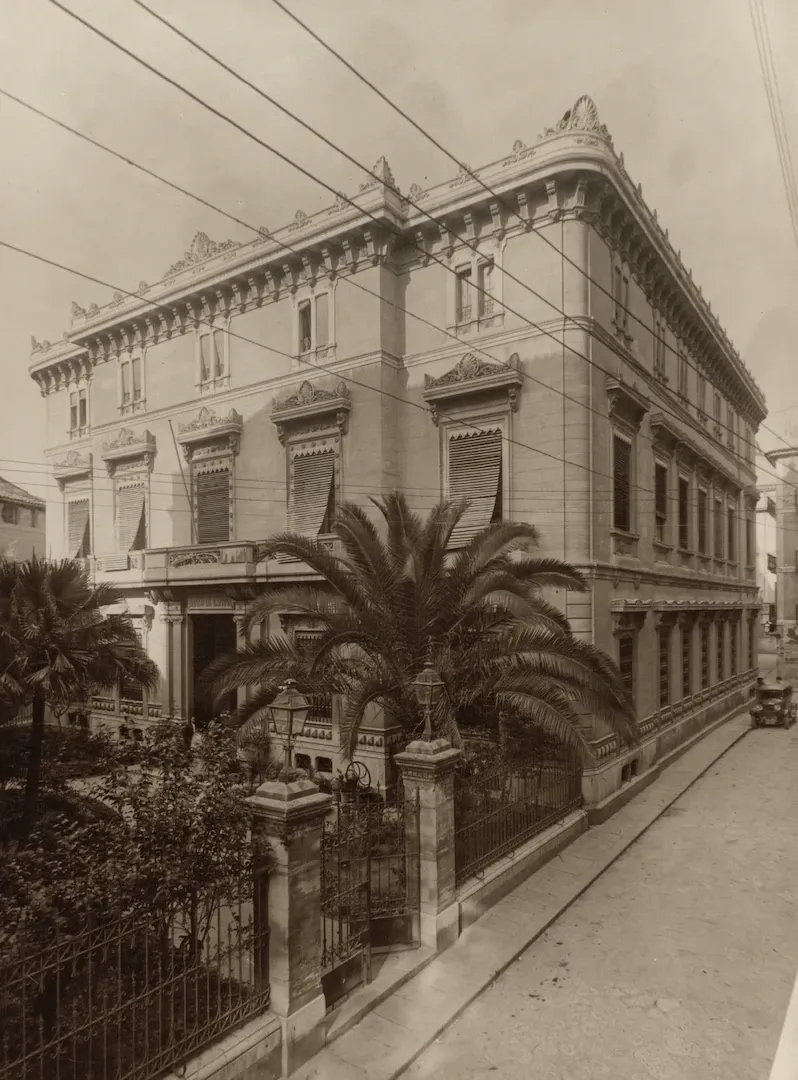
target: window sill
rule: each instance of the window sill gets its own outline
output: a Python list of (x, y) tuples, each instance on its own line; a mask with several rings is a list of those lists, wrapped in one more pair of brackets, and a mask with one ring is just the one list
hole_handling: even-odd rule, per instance
[(199, 394), (210, 394), (229, 389), (230, 385), (230, 381), (229, 374), (195, 384)]
[(68, 434), (70, 439), (74, 440), (86, 438), (90, 435), (90, 427), (86, 426), (86, 427), (71, 429)]
[(144, 412), (146, 409), (146, 403), (144, 399), (139, 399), (139, 400), (129, 403), (119, 405), (118, 408), (121, 415), (126, 416)]
[(612, 539), (612, 549), (614, 555), (633, 557), (638, 558), (639, 542), (640, 538), (638, 534), (633, 533), (613, 528), (610, 531)]
[(295, 359), (297, 368), (304, 366), (313, 366), (321, 362), (328, 362), (336, 360), (336, 344), (332, 343), (324, 346), (302, 351), (297, 354)]
[(655, 371), (654, 374), (656, 379), (660, 382), (665, 385), (669, 385), (669, 378), (664, 372), (660, 371)]

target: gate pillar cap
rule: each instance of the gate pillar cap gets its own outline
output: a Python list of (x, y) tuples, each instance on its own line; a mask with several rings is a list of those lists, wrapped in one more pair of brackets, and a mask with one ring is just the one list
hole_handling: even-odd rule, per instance
[(315, 784), (305, 778), (287, 783), (276, 781), (267, 781), (258, 788), (255, 794), (244, 799), (256, 821), (265, 826), (267, 831), (282, 835), (286, 828), (292, 829), (322, 821), (332, 805), (332, 796), (321, 792)]
[(438, 777), (453, 771), (461, 756), (461, 750), (452, 747), (447, 739), (437, 739), (429, 742), (418, 740), (410, 743), (406, 749), (395, 756), (395, 762), (401, 771), (403, 778), (421, 779)]

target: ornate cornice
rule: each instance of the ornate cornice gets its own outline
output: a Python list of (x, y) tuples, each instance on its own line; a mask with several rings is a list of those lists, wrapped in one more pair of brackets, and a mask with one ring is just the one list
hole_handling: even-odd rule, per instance
[(102, 456), (110, 475), (114, 476), (120, 464), (124, 463), (139, 464), (148, 471), (152, 471), (156, 450), (156, 439), (148, 430), (137, 432), (127, 428), (122, 428), (114, 439), (103, 443)]
[(243, 429), (243, 419), (235, 409), (231, 409), (226, 416), (218, 416), (207, 407), (202, 407), (192, 421), (181, 423), (178, 430), (177, 441), (181, 446), (187, 461), (191, 462), (199, 451), (204, 450), (211, 452), (237, 455), (240, 445), (240, 439)]
[(455, 367), (437, 378), (425, 373), (424, 380), (425, 388), (422, 393), (423, 398), (430, 404), (433, 422), (437, 425), (440, 419), (438, 410), (441, 402), (479, 395), (497, 395), (504, 398), (512, 411), (518, 411), (518, 391), (523, 382), (518, 354), (512, 354), (508, 364), (491, 363), (478, 359), (473, 353), (466, 353)]
[(743, 482), (718, 462), (709, 456), (706, 450), (681, 429), (665, 414), (658, 412), (651, 415), (649, 422), (653, 441), (661, 445), (670, 452), (686, 458), (699, 467), (703, 474), (722, 479), (724, 483), (739, 492), (743, 489)]
[(636, 384), (628, 385), (619, 374), (616, 378), (608, 378), (606, 382), (610, 419), (623, 421), (637, 430), (651, 405), (650, 400), (637, 389)]
[(643, 628), (649, 611), (652, 605), (652, 601), (615, 598), (610, 601), (610, 610), (613, 622), (613, 632), (616, 634), (632, 632), (638, 632)]
[(56, 480), (62, 488), (66, 483), (91, 476), (93, 465), (93, 455), (89, 453), (82, 455), (76, 451), (70, 451), (63, 459), (53, 464), (53, 474)]
[(337, 428), (342, 435), (347, 433), (351, 401), (350, 394), (346, 383), (340, 381), (332, 391), (314, 387), (309, 381), (303, 381), (296, 393), (284, 399), (275, 401), (271, 418), (276, 427), (279, 440), (284, 443), (291, 432), (303, 430), (320, 423), (331, 428)]

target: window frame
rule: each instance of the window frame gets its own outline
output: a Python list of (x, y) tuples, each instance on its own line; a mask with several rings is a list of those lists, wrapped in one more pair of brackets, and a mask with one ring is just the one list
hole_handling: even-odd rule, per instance
[[(296, 531), (292, 524), (292, 515), (294, 508), (294, 463), (297, 458), (316, 452), (332, 451), (334, 455), (333, 464), (333, 494), (334, 506), (338, 506), (344, 501), (343, 486), (343, 452), (342, 435), (340, 431), (324, 430), (317, 433), (299, 432), (286, 440), (286, 500), (285, 509), (286, 530)], [(323, 520), (318, 533), (310, 536), (311, 539), (327, 539), (333, 534), (321, 531)]]
[[(654, 492), (655, 540), (659, 545), (670, 546), (670, 516), (668, 512), (670, 496), (670, 464), (665, 461), (655, 458), (654, 463)], [(664, 473), (665, 478), (664, 491), (664, 507), (659, 506), (661, 492), (659, 491), (658, 477)]]
[[(306, 366), (315, 360), (335, 358), (336, 347), (336, 293), (337, 279), (322, 277), (312, 283), (296, 290), (293, 296), (293, 334), (294, 368)], [(326, 343), (319, 344), (318, 319), (319, 299), (327, 295), (327, 312)], [(310, 328), (310, 342), (306, 349), (302, 327), (302, 313), (305, 309), (309, 312)]]
[[(679, 470), (677, 485), (677, 531), (678, 549), (682, 552), (688, 552), (692, 551), (691, 504), (692, 479), (689, 475)], [(682, 503), (682, 497), (683, 489), (685, 494), (684, 507)]]
[[(67, 404), (68, 404), (68, 433), (71, 438), (80, 438), (86, 436), (90, 431), (90, 420), (89, 405), (88, 384), (84, 385), (77, 385), (69, 389)], [(73, 424), (73, 398), (75, 412)]]
[[(637, 632), (625, 630), (617, 635), (617, 656), (618, 668), (621, 675), (621, 680), (633, 705), (636, 704), (637, 676)], [(624, 659), (622, 652), (622, 646), (628, 646), (629, 651), (628, 656), (629, 666), (628, 679), (624, 674)]]
[(737, 510), (734, 504), (727, 501), (725, 513), (726, 519), (726, 557), (728, 562), (732, 563), (736, 563), (738, 558), (737, 527)]
[[(92, 557), (94, 552), (93, 503), (91, 487), (83, 484), (76, 484), (66, 486), (64, 493), (64, 535), (65, 541), (64, 548), (68, 553), (66, 557), (80, 560)], [(69, 509), (70, 505), (86, 502), (88, 511), (87, 521), (88, 539), (87, 550), (83, 550), (82, 544), (77, 553), (71, 552), (69, 545)]]
[[(699, 555), (711, 557), (710, 544), (710, 495), (708, 487), (698, 484), (697, 489), (697, 551)], [(703, 514), (702, 511), (702, 500), (703, 502)]]
[(672, 667), (671, 658), (672, 628), (668, 623), (657, 627), (657, 640), (658, 708), (663, 709), (670, 705), (671, 699)]
[[(5, 500), (0, 508), (0, 520), (4, 525), (18, 526), (20, 523), (20, 508), (18, 504)], [(10, 511), (10, 516), (7, 515)]]
[(627, 344), (632, 340), (629, 331), (630, 289), (631, 277), (630, 268), (620, 256), (614, 254), (612, 262), (612, 289), (613, 307), (612, 322), (616, 336), (623, 338)]
[[(635, 491), (636, 467), (636, 438), (629, 431), (614, 424), (611, 429), (612, 434), (611, 449), (611, 464), (610, 475), (612, 483), (612, 528), (615, 532), (635, 536), (637, 520)], [(616, 464), (616, 441), (621, 441), (629, 446), (628, 491), (628, 527), (617, 524), (616, 487), (617, 480), (615, 468)]]
[(693, 641), (693, 622), (685, 621), (680, 628), (680, 653), (682, 665), (682, 698), (692, 697), (693, 689), (693, 659), (692, 655)]
[(709, 621), (705, 621), (700, 624), (700, 672), (701, 690), (708, 689), (712, 685), (711, 674), (711, 625)]
[[(447, 265), (452, 271), (447, 277), (447, 330), (476, 333), (481, 330), (500, 327), (504, 321), (503, 290), (503, 256), (506, 238), (493, 235), (476, 251), (466, 248), (448, 256)], [(459, 299), (461, 274), (467, 271), (470, 275), (469, 292), (469, 303), (463, 306), (469, 309), (469, 318), (463, 319)], [(484, 268), (492, 265), (490, 294), (487, 298), (482, 291)]]
[(715, 624), (716, 630), (716, 679), (717, 683), (723, 682), (725, 678), (726, 662), (725, 635), (725, 620), (716, 620)]
[[(195, 388), (199, 394), (210, 394), (228, 389), (230, 385), (230, 326), (233, 316), (217, 317), (211, 323), (197, 326), (195, 332)], [(205, 377), (202, 351), (205, 338), (210, 342), (212, 349), (209, 359), (209, 376)], [(217, 335), (221, 335), (221, 353), (218, 347)]]
[(684, 345), (680, 343), (678, 350), (677, 389), (677, 393), (684, 403), (689, 403), (689, 366), (687, 354)]
[(725, 557), (725, 524), (724, 499), (715, 494), (713, 496), (713, 558), (719, 561), (724, 561)]
[(512, 520), (510, 507), (511, 489), (510, 481), (511, 467), (510, 423), (507, 409), (488, 411), (476, 407), (466, 410), (457, 410), (454, 416), (440, 423), (439, 428), (441, 433), (440, 452), (440, 486), (442, 499), (451, 499), (450, 486), (449, 450), (451, 441), (460, 432), (467, 434), (476, 434), (480, 428), (489, 431), (498, 428), (501, 434), (501, 462), (500, 469), (501, 491), (501, 521)]
[[(120, 354), (118, 361), (118, 410), (122, 416), (144, 411), (146, 399), (146, 366), (145, 362), (146, 348), (139, 351)], [(139, 374), (139, 390), (136, 394), (135, 367), (137, 363)], [(128, 388), (126, 392), (125, 388), (126, 381)]]

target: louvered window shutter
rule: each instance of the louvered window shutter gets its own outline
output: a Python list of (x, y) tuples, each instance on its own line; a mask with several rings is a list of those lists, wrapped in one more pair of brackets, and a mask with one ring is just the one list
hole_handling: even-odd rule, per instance
[(145, 504), (145, 496), (144, 489), (139, 487), (121, 488), (117, 493), (117, 530), (119, 549), (122, 552), (139, 549), (138, 545), (142, 539)]
[(629, 532), (631, 528), (631, 446), (627, 441), (616, 436), (613, 441), (613, 528)]
[(319, 535), (324, 527), (330, 528), (329, 518), (333, 515), (327, 512), (332, 504), (334, 508), (335, 450), (326, 450), (297, 456), (293, 459), (293, 479), (289, 517), (289, 530), (310, 537)]
[(198, 543), (223, 543), (230, 539), (230, 484), (229, 471), (200, 473), (195, 478)]
[(450, 435), (448, 447), (448, 495), (452, 501), (468, 500), (470, 505), (453, 532), (450, 541), (450, 546), (457, 546), (468, 542), (479, 532), (494, 521), (501, 520), (502, 510), (502, 430), (494, 430)]
[(76, 558), (86, 557), (90, 552), (90, 523), (89, 500), (78, 500), (68, 503), (68, 541), (70, 556)]

